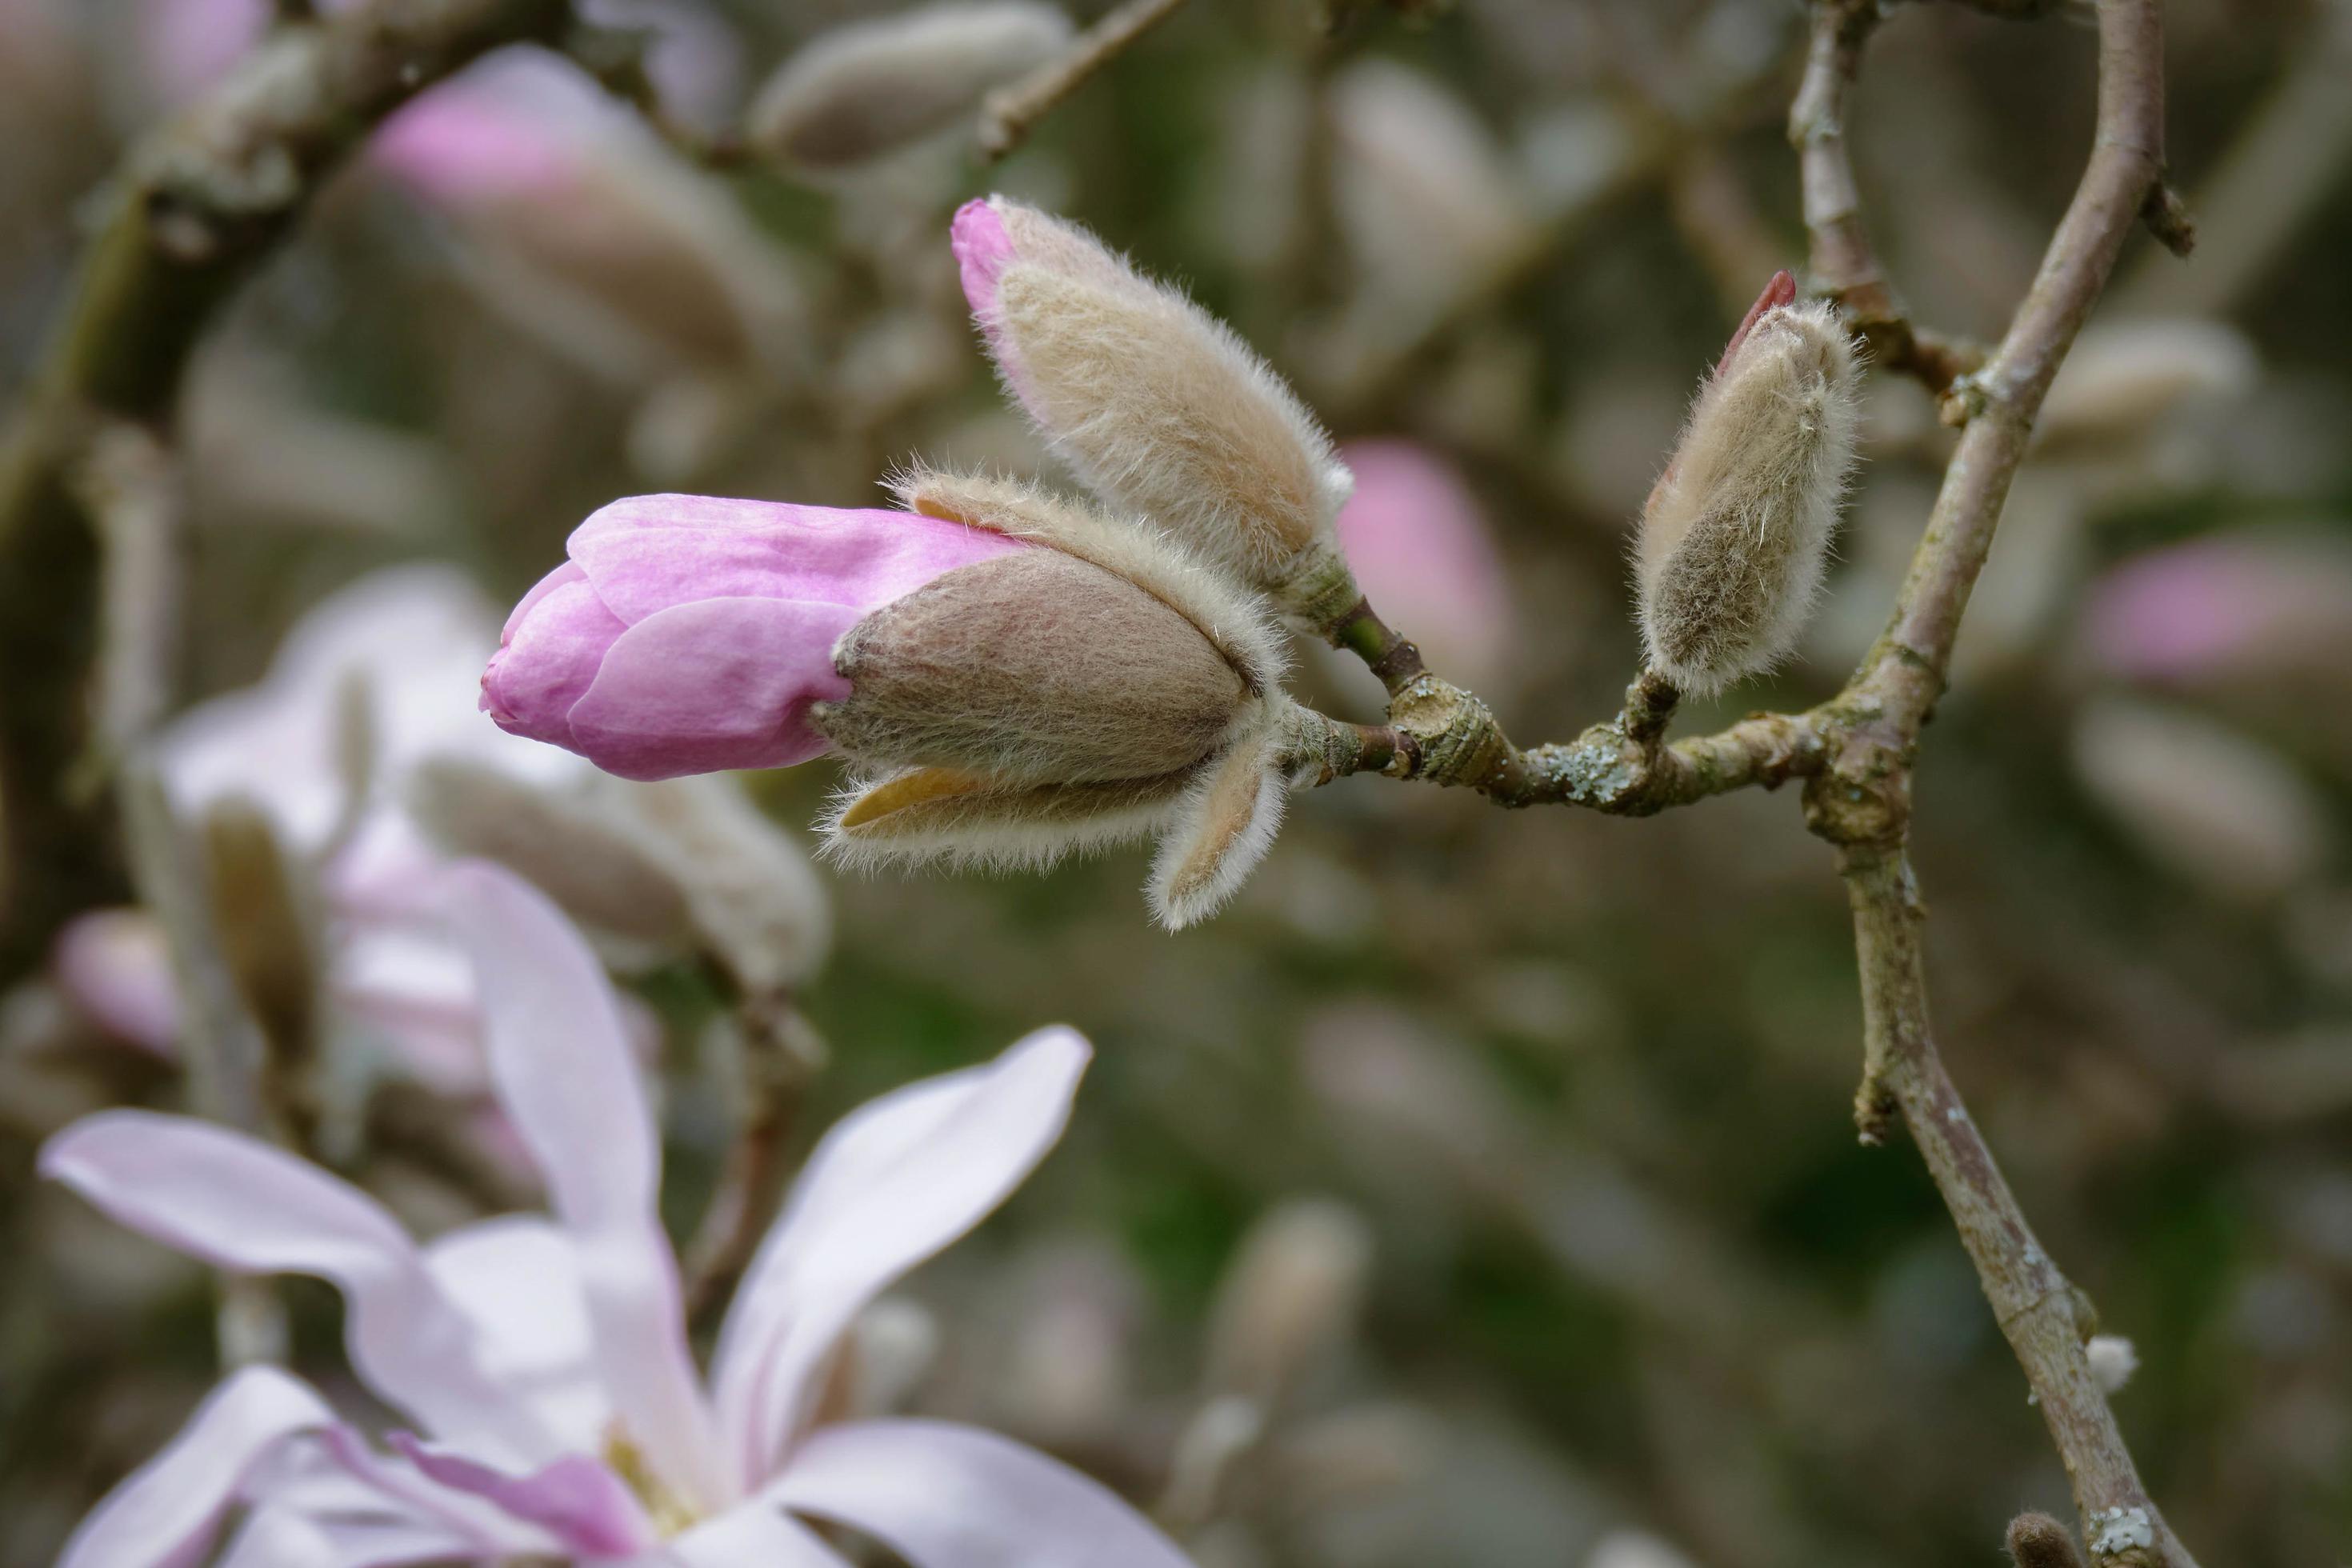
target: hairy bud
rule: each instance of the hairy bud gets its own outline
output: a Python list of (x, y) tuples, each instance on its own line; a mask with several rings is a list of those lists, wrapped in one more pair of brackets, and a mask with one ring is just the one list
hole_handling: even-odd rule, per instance
[(1792, 648), (1822, 584), (1828, 547), (1855, 455), (1859, 366), (1854, 349), (1832, 306), (1794, 304), (1794, 282), (1785, 271), (1769, 283), (1702, 389), (1664, 473), (1652, 492), (1642, 521), (1637, 562), (1641, 622), (1650, 665), (1685, 689), (1706, 694), (1768, 668)]
[(1083, 230), (998, 195), (969, 204), (956, 216), (952, 238), (965, 292), (1005, 382), (1057, 455), (1088, 488), (1117, 510), (1146, 516), (1208, 561), (1312, 626), (1328, 621), (1360, 597), (1332, 539), (1332, 521), (1353, 485), (1320, 426), (1272, 369), (1230, 331), (1174, 289), (1148, 279)]
[(946, 4), (844, 26), (822, 35), (786, 61), (758, 93), (749, 114), (752, 144), (779, 161), (809, 172), (835, 172), (866, 163), (939, 132), (975, 110), (988, 89), (1050, 58), (1066, 45), (1073, 31), (1068, 18), (1054, 6), (1027, 0), (1001, 0), (988, 4)]
[(898, 486), (907, 511), (853, 511), (692, 496), (649, 496), (612, 503), (574, 531), (569, 560), (523, 599), (482, 679), (483, 706), (503, 728), (579, 752), (609, 772), (645, 782), (733, 768), (789, 765), (835, 750), (858, 768), (862, 781), (826, 823), (832, 852), (849, 859), (926, 858), (1019, 865), (1157, 830), (1167, 835), (1151, 896), (1166, 923), (1181, 927), (1221, 903), (1264, 852), (1278, 819), (1291, 738), (1308, 721), (1280, 691), (1281, 654), (1260, 605), (1157, 535), (1009, 480), (913, 473)]
[(1271, 844), (1286, 784), (1276, 743), (1294, 709), (1278, 689), (1279, 653), (1255, 605), (1150, 533), (1010, 481), (917, 473), (901, 483), (901, 496), (916, 512), (995, 530), (1037, 546), (949, 574), (867, 616), (842, 636), (833, 657), (850, 695), (813, 708), (810, 721), (855, 759), (896, 769), (843, 802), (828, 824), (833, 852), (853, 860), (888, 857), (1025, 865), (1157, 831), (1162, 843), (1149, 892), (1155, 909), (1172, 930), (1203, 918), (1228, 897)]
[(2096, 1333), (2085, 1342), (2084, 1352), (2094, 1377), (2104, 1392), (2111, 1394), (2121, 1392), (2139, 1368), (2139, 1359), (2136, 1345), (2126, 1336)]

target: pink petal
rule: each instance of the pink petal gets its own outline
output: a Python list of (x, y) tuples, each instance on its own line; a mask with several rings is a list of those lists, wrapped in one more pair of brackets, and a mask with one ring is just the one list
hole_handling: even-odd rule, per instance
[(219, 1560), (216, 1568), (399, 1568), (404, 1564), (440, 1563), (478, 1558), (481, 1542), (469, 1535), (430, 1521), (387, 1518), (316, 1519), (296, 1510), (265, 1504), (252, 1511)]
[(568, 1454), (525, 1475), (513, 1476), (447, 1449), (430, 1447), (406, 1433), (394, 1433), (391, 1444), (429, 1479), (443, 1486), (485, 1499), (509, 1515), (545, 1528), (564, 1549), (591, 1556), (620, 1556), (653, 1544), (657, 1535), (629, 1486), (604, 1465), (583, 1454)]
[(465, 1226), (437, 1237), (425, 1247), (426, 1263), (446, 1293), (473, 1321), (481, 1337), (483, 1363), (497, 1380), (535, 1408), (543, 1423), (566, 1446), (591, 1452), (602, 1443), (612, 1415), (610, 1401), (599, 1381), (592, 1328), (578, 1263), (568, 1234), (537, 1215), (509, 1215)]
[(378, 1394), (445, 1435), (478, 1434), (526, 1457), (548, 1447), (548, 1436), (481, 1367), (472, 1322), (444, 1294), (394, 1217), (373, 1198), (312, 1165), (252, 1138), (189, 1118), (120, 1109), (86, 1117), (49, 1140), (40, 1155), (40, 1173), (71, 1186), (118, 1222), (221, 1268), (244, 1272), (310, 1274), (333, 1281), (346, 1297), (346, 1344), (354, 1368)]
[(1475, 497), (1453, 466), (1433, 450), (1404, 440), (1360, 440), (1349, 443), (1340, 452), (1357, 484), (1334, 521), (1338, 539), (1368, 599), (1391, 624), (1407, 628), (1436, 670), (1479, 690), (1503, 679), (1516, 655), (1517, 630), (1507, 571)]
[(812, 1396), (814, 1375), (858, 1312), (899, 1277), (975, 1226), (1020, 1184), (1057, 1141), (1091, 1049), (1074, 1030), (1055, 1026), (1028, 1036), (991, 1064), (917, 1084), (872, 1102), (834, 1128), (814, 1152), (782, 1215), (762, 1243), (722, 1329), (713, 1375), (723, 1423), (747, 1478), (774, 1474)]
[(984, 321), (994, 313), (998, 282), (1004, 268), (1015, 259), (1015, 249), (1001, 218), (988, 199), (975, 199), (965, 204), (955, 215), (950, 228), (950, 249), (958, 266), (963, 292), (974, 315)]
[(751, 1563), (762, 1568), (851, 1568), (847, 1561), (806, 1527), (782, 1514), (772, 1503), (746, 1502), (683, 1533), (669, 1544), (668, 1558), (681, 1568), (743, 1568)]
[(1793, 305), (1796, 298), (1796, 284), (1791, 273), (1783, 268), (1774, 274), (1730, 337), (1715, 370), (1717, 375), (1722, 374), (1757, 323), (1771, 310)]
[(179, 1029), (179, 999), (169, 953), (160, 927), (150, 913), (138, 908), (93, 910), (70, 921), (58, 938), (51, 957), (51, 972), (68, 1000), (108, 1034), (167, 1058), (176, 1058)]
[(824, 1427), (812, 1434), (770, 1493), (789, 1507), (873, 1534), (917, 1568), (1187, 1568), (1186, 1556), (1143, 1516), (1100, 1484), (1034, 1449), (977, 1428), (926, 1420), (887, 1420)]
[(630, 497), (606, 505), (575, 530), (567, 548), (607, 606), (629, 626), (665, 609), (712, 598), (765, 598), (849, 606), (863, 612), (901, 596), (944, 573), (1024, 546), (1018, 539), (949, 520), (886, 510), (850, 510), (678, 494)]
[(519, 609), (504, 642), (485, 666), (480, 680), (479, 707), (508, 732), (570, 748), (569, 711), (593, 682), (605, 654), (626, 629), (582, 576), (549, 587), (546, 580), (524, 602), (529, 613)]
[(734, 1496), (687, 1347), (675, 1259), (656, 1213), (659, 1154), (656, 1133), (611, 985), (583, 942), (545, 897), (508, 871), (474, 862), (450, 873), (451, 925), (476, 960), (488, 1062), (499, 1097), (546, 1178), (552, 1205), (577, 1249), (602, 1377), (629, 1436), (680, 1493), (711, 1506)]
[(789, 766), (823, 753), (830, 743), (805, 722), (812, 702), (846, 699), (850, 686), (833, 669), (832, 647), (861, 613), (837, 605), (741, 598), (707, 600), (660, 611), (624, 633), (609, 652), (594, 684), (569, 713), (573, 748), (598, 766), (623, 778), (646, 781), (730, 769)]
[(257, 1463), (276, 1445), (292, 1435), (334, 1425), (334, 1415), (309, 1386), (276, 1368), (254, 1365), (231, 1374), (206, 1398), (167, 1447), (111, 1491), (73, 1533), (58, 1562), (58, 1568), (140, 1568), (185, 1561), (209, 1539)]

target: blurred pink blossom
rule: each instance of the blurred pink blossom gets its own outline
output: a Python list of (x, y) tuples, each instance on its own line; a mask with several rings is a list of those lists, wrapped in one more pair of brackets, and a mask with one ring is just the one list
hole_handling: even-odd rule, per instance
[[(289, 851), (313, 863), (328, 902), (328, 993), (339, 1014), (389, 1047), (401, 1069), (443, 1092), (467, 1095), (484, 1091), (470, 971), (439, 923), (434, 891), (443, 859), (403, 808), (403, 784), (418, 763), (458, 757), (536, 786), (556, 789), (591, 775), (575, 759), (502, 735), (477, 713), (468, 696), (475, 674), (492, 646), (491, 608), (456, 568), (422, 564), (386, 568), (326, 597), (289, 630), (262, 682), (200, 704), (164, 727), (157, 748), (165, 787), (177, 811), (192, 820), (217, 801), (242, 797), (264, 810)], [(52, 955), (52, 971), (69, 1000), (110, 1034), (155, 1050), (176, 1047), (178, 998), (162, 935), (144, 910), (103, 910), (69, 925)], [(371, 776), (348, 780), (337, 749), (354, 709), (365, 714)]]
[(2082, 636), (2084, 648), (2099, 668), (2131, 679), (2183, 684), (2247, 676), (2277, 676), (2341, 666), (2352, 656), (2352, 550), (2313, 532), (2236, 533), (2194, 541), (2134, 556), (2094, 582), (2085, 598)]
[(469, 865), (446, 877), (449, 922), (478, 968), (492, 1072), (503, 1107), (544, 1174), (553, 1218), (513, 1215), (469, 1226), (420, 1247), (371, 1196), (276, 1148), (203, 1121), (137, 1110), (100, 1111), (50, 1140), (40, 1166), (123, 1224), (226, 1269), (316, 1274), (341, 1289), (352, 1370), (413, 1426), (374, 1447), (307, 1384), (276, 1367), (249, 1366), (226, 1379), (164, 1450), (100, 1504), (66, 1547), (60, 1568), (157, 1568), (201, 1554), (235, 1509), (243, 1514), (225, 1559), (246, 1568), (299, 1568), (516, 1555), (682, 1568), (846, 1568), (804, 1518), (854, 1526), (921, 1568), (1019, 1563), (1026, 1568), (1179, 1568), (1184, 1559), (1152, 1526), (1097, 1484), (1037, 1452), (982, 1430), (922, 1419), (825, 1422), (817, 1408), (827, 1367), (854, 1320), (893, 1281), (981, 1221), (1058, 1140), (1090, 1048), (1068, 1028), (1040, 1030), (987, 1065), (908, 1086), (853, 1113), (822, 1141), (743, 1279), (704, 1381), (685, 1337), (678, 1271), (657, 1214), (660, 1142), (601, 969), (551, 903), (507, 873)]
[(1503, 562), (1478, 501), (1458, 472), (1443, 456), (1420, 444), (1402, 439), (1366, 439), (1344, 444), (1340, 458), (1357, 477), (1354, 493), (1338, 514), (1335, 526), (1340, 544), (1367, 597), (1385, 620), (1420, 645), (1433, 669), (1476, 689), (1495, 686), (1509, 674), (1519, 632)]
[(831, 650), (842, 634), (870, 612), (957, 568), (1025, 547), (1015, 539), (961, 523), (907, 512), (841, 510), (683, 495), (656, 495), (616, 500), (590, 517), (571, 537), (568, 561), (535, 585), (509, 618), (499, 648), (481, 675), (481, 705), (503, 729), (574, 752), (620, 777), (650, 780), (722, 769), (788, 766), (821, 754), (830, 743), (805, 721), (812, 702), (847, 698), (850, 684), (835, 671)]

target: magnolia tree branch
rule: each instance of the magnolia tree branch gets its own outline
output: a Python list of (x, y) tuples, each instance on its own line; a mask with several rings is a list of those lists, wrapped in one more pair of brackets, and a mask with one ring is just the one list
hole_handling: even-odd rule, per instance
[(1887, 366), (1912, 374), (1945, 396), (1947, 418), (1965, 426), (1886, 627), (1843, 690), (1809, 713), (1757, 715), (1713, 737), (1664, 742), (1675, 694), (1654, 673), (1637, 679), (1620, 715), (1563, 745), (1515, 748), (1477, 698), (1427, 673), (1416, 649), (1360, 603), (1325, 629), (1328, 640), (1360, 656), (1390, 689), (1386, 726), (1328, 725), (1324, 755), (1300, 759), (1315, 782), (1357, 770), (1471, 786), (1507, 805), (1571, 804), (1636, 816), (1736, 788), (1804, 777), (1808, 826), (1838, 847), (1853, 911), (1865, 1024), (1864, 1069), (1855, 1108), (1864, 1142), (1876, 1143), (1898, 1113), (1919, 1148), (2070, 1474), (2094, 1564), (2195, 1568), (2144, 1489), (2082, 1348), (2095, 1326), (2091, 1309), (2039, 1245), (1940, 1060), (1929, 1025), (1921, 900), (1906, 856), (1912, 776), (1920, 734), (1945, 687), (1958, 626), (2045, 394), (2135, 226), (2148, 218), (2169, 242), (2185, 227), (2163, 188), (2161, 40), (2155, 0), (2099, 0), (2100, 61), (2095, 142), (2077, 191), (2004, 338), (1987, 360), (1918, 332), (1903, 315), (1868, 244), (1843, 140), (1843, 99), (1879, 15), (1876, 0), (1814, 0), (1806, 71), (1790, 121), (1801, 166), (1812, 276)]
[(415, 94), (490, 49), (514, 41), (553, 41), (570, 22), (570, 0), (374, 0), (320, 23), (296, 19), (275, 32), (215, 90), (136, 146), (112, 178), (60, 322), (0, 446), (0, 821), (5, 822), (5, 912), (0, 912), (0, 975), (33, 962), (66, 915), (125, 891), (103, 792), (69, 777), (92, 747), (89, 675), (96, 656), (100, 574), (98, 531), (71, 479), (95, 432), (119, 421), (153, 426), (168, 421), (194, 345), (221, 306), (289, 232), (325, 177), (375, 124)]
[(990, 94), (982, 105), (978, 142), (983, 159), (993, 163), (1017, 148), (1036, 123), (1150, 29), (1180, 9), (1186, 0), (1126, 0), (1081, 33), (1063, 55), (1044, 64), (1026, 77)]
[(1822, 0), (1813, 5), (1805, 72), (1788, 120), (1788, 139), (1798, 151), (1804, 214), (1810, 242), (1813, 287), (1839, 305), (1853, 331), (1868, 344), (1877, 364), (1915, 376), (1939, 397), (1982, 361), (1982, 350), (1916, 327), (1902, 309), (1877, 262), (1862, 221), (1860, 195), (1845, 145), (1843, 123), (1846, 95), (1858, 69), (1863, 49), (1882, 17), (1878, 0)]

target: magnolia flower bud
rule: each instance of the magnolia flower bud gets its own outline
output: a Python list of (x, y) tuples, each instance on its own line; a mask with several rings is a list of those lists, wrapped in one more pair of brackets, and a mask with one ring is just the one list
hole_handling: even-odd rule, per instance
[(1796, 305), (1793, 279), (1783, 271), (1768, 285), (1699, 394), (1672, 458), (1649, 498), (1641, 526), (1637, 567), (1642, 626), (1651, 666), (1686, 690), (1706, 694), (1768, 668), (1792, 648), (1821, 585), (1830, 540), (1856, 451), (1859, 364), (1852, 343), (1830, 304)]
[(567, 562), (524, 598), (483, 679), (483, 706), (503, 728), (565, 747), (625, 777), (652, 779), (730, 768), (788, 765), (838, 749), (867, 776), (826, 821), (832, 852), (853, 860), (936, 857), (992, 864), (1044, 863), (1068, 850), (1162, 831), (1152, 900), (1171, 928), (1202, 917), (1231, 892), (1272, 839), (1285, 784), (1278, 742), (1298, 712), (1280, 692), (1277, 647), (1254, 604), (1150, 534), (1008, 481), (913, 474), (899, 487), (908, 512), (853, 511), (687, 496), (638, 497), (605, 507), (573, 533)]
[(988, 89), (1055, 56), (1073, 33), (1069, 19), (1055, 6), (1024, 0), (999, 0), (995, 3), (940, 5), (840, 26), (822, 35), (787, 60), (761, 89), (749, 113), (751, 143), (780, 161), (814, 173), (841, 170), (889, 153), (944, 129), (973, 112)]
[(1001, 196), (970, 203), (957, 214), (951, 237), (966, 294), (1005, 383), (1053, 448), (1087, 487), (1118, 510), (1141, 514), (1302, 622), (1320, 626), (1360, 597), (1331, 538), (1332, 521), (1353, 485), (1324, 431), (1280, 378), (1229, 330), (1172, 289), (1150, 281), (1084, 231)]

